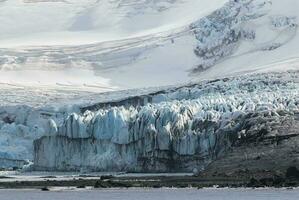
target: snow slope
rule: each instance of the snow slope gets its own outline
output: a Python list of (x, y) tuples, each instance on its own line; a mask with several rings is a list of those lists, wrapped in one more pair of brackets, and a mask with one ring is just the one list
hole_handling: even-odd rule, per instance
[[(112, 81), (112, 85), (124, 88), (131, 87), (137, 82), (126, 84), (129, 75), (118, 75), (123, 71), (120, 66), (130, 67), (130, 71), (134, 71), (137, 66), (144, 65), (138, 73), (140, 86), (148, 86), (166, 77), (164, 75), (154, 80), (141, 85), (140, 80), (146, 76), (148, 66), (161, 61), (159, 53), (149, 53), (155, 55), (152, 62), (146, 64), (138, 63), (147, 57), (143, 53), (165, 44), (173, 34), (177, 35), (195, 20), (204, 16), (223, 5), (226, 0), (219, 0), (211, 2), (207, 0), (195, 1), (171, 0), (152, 0), (148, 1), (120, 0), (113, 1), (103, 0), (44, 1), (30, 1), (10, 0), (0, 2), (0, 23), (4, 28), (0, 32), (0, 46), (4, 48), (0, 49), (0, 65), (1, 71), (0, 76), (1, 82), (8, 83), (49, 84), (61, 83), (65, 84), (90, 83), (107, 86), (107, 78)], [(172, 52), (172, 56), (177, 56), (186, 50), (194, 62), (192, 48), (185, 49), (185, 44), (177, 44), (178, 53), (173, 47), (168, 47)], [(181, 43), (188, 43), (192, 45), (194, 41), (189, 42), (191, 36), (184, 36)], [(176, 67), (182, 71), (186, 69), (181, 61)], [(179, 75), (174, 73), (172, 78), (164, 83), (168, 84)], [(168, 61), (164, 65), (166, 73), (170, 68)], [(105, 75), (103, 69), (113, 69)], [(156, 73), (156, 67), (152, 66), (153, 70), (149, 73)], [(81, 76), (82, 73), (87, 75)]]
[(1, 31), (0, 36), (1, 46), (12, 45), (16, 46), (23, 45), (30, 45), (34, 44), (41, 45), (58, 44), (62, 45), (69, 44), (78, 44), (119, 39), (125, 37), (131, 37), (135, 35), (144, 35), (150, 33), (159, 32), (183, 26), (196, 20), (208, 14), (217, 8), (221, 7), (226, 0), (216, 0), (212, 1), (204, 0), (138, 0), (116, 0), (112, 1), (108, 0), (35, 0), (10, 0), (0, 2), (0, 22), (5, 29)]
[[(184, 83), (193, 80), (260, 71), (298, 69), (298, 36), (297, 32), (298, 24), (297, 0), (287, 0), (283, 2), (278, 0), (242, 0), (238, 1), (222, 0), (209, 1), (205, 0), (154, 0), (146, 1), (124, 0), (110, 1), (106, 0), (72, 1), (24, 1), (10, 0), (0, 2), (0, 23), (4, 28), (0, 32), (0, 78), (2, 83), (25, 83), (31, 85), (41, 84), (46, 85), (64, 84), (73, 85), (96, 85), (100, 87), (115, 87), (123, 89)], [(204, 50), (205, 54), (200, 54), (199, 50)], [(279, 62), (279, 66), (274, 65)]]

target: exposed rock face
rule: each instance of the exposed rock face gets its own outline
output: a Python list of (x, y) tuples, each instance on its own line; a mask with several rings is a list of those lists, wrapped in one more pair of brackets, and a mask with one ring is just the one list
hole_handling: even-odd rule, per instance
[[(236, 56), (234, 54), (240, 45), (241, 41), (250, 41), (256, 43), (256, 47), (249, 50), (245, 53), (260, 51), (272, 51), (284, 45), (294, 37), (294, 32), (296, 36), (298, 25), (297, 18), (293, 16), (276, 15), (272, 15), (271, 10), (272, 4), (272, 0), (229, 0), (224, 6), (205, 17), (190, 25), (190, 27), (193, 31), (197, 41), (196, 47), (194, 50), (195, 53), (201, 60), (197, 67), (193, 71), (203, 71), (217, 64), (231, 56)], [(257, 19), (267, 21), (267, 25), (275, 32), (277, 33), (277, 36), (271, 40), (258, 44), (259, 43), (256, 39), (261, 36), (256, 27), (252, 25)], [(289, 33), (290, 36), (284, 39), (279, 36), (282, 30)]]
[[(273, 150), (263, 143), (268, 141), (283, 142), (297, 135), (296, 129), (298, 122), (298, 83), (297, 74), (285, 73), (287, 74), (262, 75), (221, 80), (173, 89), (147, 95), (151, 97), (151, 102), (141, 106), (128, 105), (108, 108), (106, 103), (104, 108), (97, 111), (87, 111), (83, 114), (73, 114), (68, 117), (58, 131), (57, 135), (44, 137), (34, 142), (35, 151), (34, 160), (36, 169), (57, 170), (76, 170), (85, 169), (97, 171), (142, 171), (155, 172), (186, 171), (191, 172), (196, 168), (200, 170), (206, 169), (211, 163), (221, 158), (235, 149), (248, 148), (252, 144), (260, 145), (264, 152)], [(117, 102), (113, 102), (114, 107)]]
[(271, 1), (259, 0), (241, 0), (235, 1), (232, 0), (227, 3), (221, 8), (217, 10), (210, 15), (192, 24), (191, 28), (194, 32), (195, 36), (198, 41), (196, 49), (194, 51), (196, 55), (203, 59), (202, 63), (198, 66), (197, 70), (203, 70), (214, 65), (222, 59), (232, 54), (238, 45), (241, 39), (254, 40), (256, 36), (255, 30), (249, 30), (244, 27), (244, 24), (249, 21), (259, 18), (267, 14), (268, 9), (271, 5)]
[[(205, 174), (211, 175), (246, 176), (258, 176), (266, 173), (277, 175), (285, 174), (288, 168), (293, 167), (298, 167), (299, 165), (298, 153), (299, 141), (299, 113), (291, 114), (282, 112), (279, 117), (265, 116), (259, 116), (251, 118), (247, 121), (248, 124), (256, 124), (253, 128), (251, 128), (250, 133), (241, 138), (232, 148), (209, 165), (206, 169)], [(261, 129), (257, 129), (257, 125), (264, 127)], [(260, 124), (255, 123), (259, 122)]]

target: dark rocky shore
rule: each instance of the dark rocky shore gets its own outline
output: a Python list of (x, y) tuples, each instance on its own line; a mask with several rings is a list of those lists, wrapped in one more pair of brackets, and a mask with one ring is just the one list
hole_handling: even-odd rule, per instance
[(51, 190), (51, 187), (67, 187), (86, 188), (88, 187), (101, 189), (106, 188), (136, 188), (140, 187), (145, 188), (160, 188), (164, 187), (183, 188), (187, 188), (191, 187), (201, 189), (199, 188), (215, 187), (222, 188), (227, 187), (231, 188), (248, 187), (256, 188), (263, 187), (286, 187), (288, 188), (299, 187), (299, 170), (295, 167), (289, 167), (284, 174), (275, 174), (265, 171), (251, 175), (248, 171), (241, 171), (230, 175), (213, 173), (213, 175), (204, 173), (196, 176), (178, 176), (174, 174), (173, 176), (165, 176), (161, 175), (157, 176), (152, 176), (149, 174), (145, 176), (132, 175), (119, 177), (110, 175), (100, 176), (96, 177), (96, 176), (81, 175), (70, 180), (57, 179), (53, 176), (39, 177), (42, 179), (29, 181), (1, 181), (2, 178), (8, 179), (10, 177), (2, 177), (0, 180), (0, 189), (40, 189), (44, 191)]

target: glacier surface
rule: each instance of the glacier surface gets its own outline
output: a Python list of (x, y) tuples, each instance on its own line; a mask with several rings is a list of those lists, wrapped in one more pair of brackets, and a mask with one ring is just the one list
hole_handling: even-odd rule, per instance
[[(173, 88), (146, 95), (124, 99), (118, 102), (109, 102), (81, 108), (82, 114), (78, 113), (69, 114), (57, 131), (43, 137), (34, 142), (34, 158), (35, 168), (41, 170), (78, 170), (83, 169), (95, 171), (156, 171), (160, 172), (185, 171), (202, 170), (214, 160), (223, 154), (238, 142), (262, 133), (266, 131), (273, 133), (274, 124), (282, 124), (284, 119), (288, 117), (292, 119), (299, 110), (298, 94), (298, 72), (293, 72), (285, 73), (267, 74), (224, 79)], [(273, 122), (267, 125), (266, 121)]]

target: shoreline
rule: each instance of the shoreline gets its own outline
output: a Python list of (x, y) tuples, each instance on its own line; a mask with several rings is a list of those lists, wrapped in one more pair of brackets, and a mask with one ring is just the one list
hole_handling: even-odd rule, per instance
[(96, 189), (106, 189), (150, 188), (156, 189), (161, 188), (193, 188), (197, 189), (210, 188), (283, 188), (290, 189), (299, 187), (299, 178), (290, 178), (274, 176), (270, 177), (271, 176), (256, 178), (252, 177), (238, 176), (224, 177), (226, 176), (195, 176), (180, 174), (182, 175), (170, 174), (131, 174), (109, 175), (94, 175), (84, 174), (60, 176), (50, 175), (46, 176), (42, 174), (39, 176), (28, 176), (20, 174), (19, 176), (2, 176), (0, 179), (0, 190), (15, 189), (35, 189), (44, 191), (48, 191), (52, 188), (66, 188), (89, 189), (87, 188)]
[(280, 191), (290, 191), (294, 190), (294, 191), (298, 190), (299, 192), (299, 187), (256, 187), (258, 188), (250, 187), (235, 187), (237, 188), (229, 187), (218, 187), (214, 186), (216, 187), (205, 187), (201, 188), (189, 187), (184, 188), (168, 187), (155, 188), (143, 187), (117, 188), (119, 187), (109, 188), (100, 188), (88, 187), (84, 188), (72, 187), (48, 187), (46, 191), (45, 188), (0, 188), (0, 192), (3, 191), (29, 191), (54, 192), (78, 192), (83, 191), (81, 192), (94, 191), (137, 191), (142, 190), (146, 191), (163, 190), (170, 190), (168, 191), (176, 190), (181, 191), (179, 190), (184, 190), (186, 191), (191, 190), (218, 191), (222, 191), (226, 190), (237, 191), (241, 190), (244, 191), (254, 191), (252, 190), (259, 191), (273, 190)]

